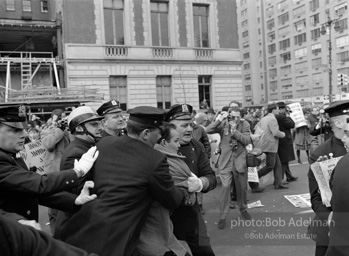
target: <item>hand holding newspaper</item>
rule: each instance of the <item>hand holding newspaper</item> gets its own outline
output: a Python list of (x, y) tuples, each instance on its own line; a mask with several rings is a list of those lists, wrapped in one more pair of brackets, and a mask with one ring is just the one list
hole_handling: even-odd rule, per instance
[(318, 162), (316, 162), (311, 165), (311, 169), (313, 172), (316, 180), (318, 184), (323, 204), (327, 206), (325, 207), (331, 207), (330, 203), (332, 195), (332, 194), (329, 183), (332, 172), (337, 164), (341, 157), (332, 158), (330, 154), (330, 158), (326, 157), (328, 156), (319, 157)]

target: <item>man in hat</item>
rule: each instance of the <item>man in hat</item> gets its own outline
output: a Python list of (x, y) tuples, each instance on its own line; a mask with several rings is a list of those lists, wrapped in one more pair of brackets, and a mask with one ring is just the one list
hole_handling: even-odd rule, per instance
[(111, 136), (121, 136), (125, 134), (126, 130), (126, 123), (123, 117), (122, 113), (122, 109), (120, 108), (120, 104), (118, 101), (114, 100), (109, 100), (111, 101), (106, 102), (100, 106), (97, 110), (97, 114), (105, 118), (102, 121), (103, 126), (104, 130), (102, 132), (102, 137)]
[[(216, 179), (214, 171), (211, 169), (209, 160), (201, 143), (193, 139), (192, 138), (193, 129), (192, 108), (189, 104), (178, 104), (171, 106), (165, 117), (165, 121), (175, 124), (179, 135), (179, 141), (180, 145), (179, 152), (186, 157), (184, 160), (189, 167), (191, 171), (195, 176), (188, 179), (191, 183), (199, 183), (199, 188), (193, 192), (201, 192), (205, 193), (215, 188), (216, 186)], [(171, 216), (174, 227), (174, 233), (178, 240), (186, 240), (191, 250), (193, 256), (197, 256), (214, 255), (210, 244), (210, 240), (207, 234), (207, 229), (197, 202), (192, 206), (188, 206), (182, 205), (175, 210)]]
[(96, 198), (91, 196), (82, 193), (78, 196), (65, 192), (60, 192), (77, 186), (79, 178), (83, 176), (89, 171), (98, 155), (95, 148), (90, 149), (74, 166), (74, 168), (66, 171), (50, 173), (42, 175), (29, 171), (23, 159), (16, 155), (19, 151), (23, 150), (25, 136), (26, 120), (25, 106), (12, 106), (10, 107), (0, 107), (0, 185), (1, 189), (0, 200), (0, 209), (9, 212), (16, 213), (22, 217), (14, 219), (23, 223), (31, 225), (37, 228), (38, 214), (38, 204), (67, 211), (74, 211), (80, 209), (75, 206)]
[[(166, 156), (153, 148), (161, 136), (161, 132), (165, 111), (157, 108), (144, 106), (134, 108), (127, 111), (130, 115), (127, 124), (127, 136), (113, 136), (107, 139), (102, 139), (97, 145), (100, 155), (91, 172), (91, 176), (95, 184), (93, 191), (97, 194), (98, 199), (86, 205), (69, 219), (61, 233), (61, 239), (86, 251), (104, 255), (132, 255), (138, 242), (140, 233), (143, 226), (148, 209), (153, 200), (157, 201), (163, 206), (172, 210), (180, 205), (184, 197), (185, 192), (175, 187), (170, 174)], [(86, 224), (82, 227), (81, 222)]]
[(282, 168), (282, 177), (286, 176), (287, 182), (297, 181), (298, 177), (294, 177), (291, 172), (289, 166), (289, 162), (295, 160), (294, 150), (293, 143), (293, 138), (291, 133), (291, 129), (295, 128), (295, 123), (289, 115), (290, 111), (284, 102), (278, 102), (277, 104), (279, 108), (279, 114), (275, 116), (277, 120), (279, 127), (280, 131), (285, 133), (285, 138), (279, 138), (278, 155), (279, 156)]
[[(310, 165), (317, 161), (321, 157), (325, 157), (330, 158), (329, 154), (331, 153), (333, 157), (339, 157), (345, 155), (347, 152), (342, 140), (345, 135), (349, 133), (348, 121), (349, 109), (349, 100), (337, 101), (332, 103), (325, 111), (329, 116), (329, 120), (334, 136), (327, 140), (316, 148), (310, 155), (309, 162)], [(328, 235), (329, 231), (327, 221), (332, 209), (331, 207), (327, 207), (323, 204), (318, 184), (312, 171), (310, 167), (308, 173), (309, 186), (312, 208), (316, 215), (309, 227), (308, 232), (316, 243), (316, 247), (315, 256), (321, 256), (325, 255), (328, 247), (329, 239)], [(322, 221), (322, 225), (318, 223)]]

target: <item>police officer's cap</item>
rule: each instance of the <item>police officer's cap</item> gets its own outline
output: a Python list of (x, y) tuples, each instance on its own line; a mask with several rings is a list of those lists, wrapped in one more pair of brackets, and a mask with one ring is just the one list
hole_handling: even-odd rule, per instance
[(176, 104), (172, 106), (171, 107), (170, 109), (167, 113), (165, 117), (165, 121), (169, 122), (173, 120), (190, 120), (192, 119), (191, 115), (193, 111), (193, 109), (191, 105), (187, 104)]
[(147, 106), (139, 106), (128, 110), (127, 113), (129, 113), (129, 120), (145, 125), (147, 125), (160, 128), (160, 130), (163, 123), (165, 115), (165, 110), (153, 107)]
[(344, 100), (342, 101), (337, 101), (330, 104), (325, 110), (325, 112), (329, 114), (329, 117), (333, 117), (343, 115), (349, 115), (349, 100)]
[(121, 110), (119, 101), (113, 100), (109, 100), (111, 101), (106, 102), (100, 106), (97, 110), (98, 115), (103, 116), (106, 114), (117, 113), (122, 112), (122, 108)]
[(24, 129), (27, 128), (26, 115), (26, 110), (24, 105), (19, 105), (15, 106), (12, 106), (0, 107), (0, 123), (14, 128)]

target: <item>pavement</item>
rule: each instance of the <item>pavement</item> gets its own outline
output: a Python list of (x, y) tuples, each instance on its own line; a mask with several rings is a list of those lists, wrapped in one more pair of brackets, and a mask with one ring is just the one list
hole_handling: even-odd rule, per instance
[[(289, 189), (281, 190), (275, 190), (273, 184), (273, 177), (271, 174), (262, 180), (262, 186), (266, 190), (262, 193), (251, 193), (250, 188), (248, 192), (248, 204), (260, 200), (263, 207), (255, 208), (248, 210), (254, 221), (246, 221), (242, 219), (238, 209), (231, 209), (228, 215), (226, 228), (222, 230), (217, 228), (217, 224), (219, 220), (219, 204), (221, 188), (221, 184), (218, 184), (217, 188), (204, 195), (204, 217), (211, 240), (211, 244), (216, 255), (221, 256), (244, 255), (253, 256), (269, 255), (267, 256), (281, 255), (285, 256), (304, 255), (314, 255), (315, 249), (315, 243), (306, 235), (309, 222), (314, 215), (310, 207), (304, 208), (295, 208), (283, 195), (292, 195), (309, 193), (307, 174), (309, 168), (304, 151), (302, 151), (301, 157), (303, 164), (297, 164), (295, 161), (290, 163), (290, 168), (293, 175), (299, 177), (297, 181), (288, 183)], [(48, 222), (47, 211), (45, 207), (40, 207), (40, 224), (45, 232), (50, 233), (49, 225), (44, 225)]]

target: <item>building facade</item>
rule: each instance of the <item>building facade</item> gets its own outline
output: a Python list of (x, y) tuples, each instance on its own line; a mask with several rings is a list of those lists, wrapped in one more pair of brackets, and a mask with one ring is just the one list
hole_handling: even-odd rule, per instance
[(344, 74), (349, 76), (349, 46), (348, 23), (348, 0), (331, 1), (327, 0), (239, 0), (237, 4), (238, 22), (241, 54), (243, 62), (242, 69), (244, 96), (244, 105), (250, 105), (280, 101), (292, 101), (309, 102), (321, 105), (329, 102), (329, 95), (331, 92), (333, 100), (348, 99), (348, 84), (337, 82), (337, 75)]
[(217, 109), (226, 105), (232, 100), (242, 101), (241, 61), (238, 42), (236, 7), (235, 1), (229, 0), (170, 0), (166, 1), (150, 0), (63, 0), (62, 5), (63, 36), (65, 79), (66, 86), (71, 87), (83, 85), (90, 88), (97, 88), (103, 92), (106, 100), (113, 99), (119, 100), (124, 110), (141, 105), (149, 105), (168, 109), (172, 104), (186, 102), (198, 109), (200, 102), (205, 99), (211, 107)]

